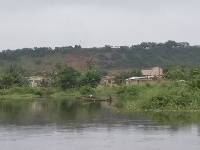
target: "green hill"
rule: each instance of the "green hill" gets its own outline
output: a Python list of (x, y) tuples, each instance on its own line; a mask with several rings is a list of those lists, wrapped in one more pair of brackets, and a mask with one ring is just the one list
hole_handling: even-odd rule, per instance
[(26, 48), (14, 50), (3, 50), (0, 54), (0, 69), (2, 69), (9, 65), (14, 63), (18, 65), (30, 72), (42, 71), (47, 70), (52, 70), (57, 63), (66, 64), (73, 67), (78, 70), (83, 71), (85, 68), (85, 62), (90, 59), (94, 61), (97, 68), (104, 70), (119, 70), (134, 69), (132, 68), (138, 69), (152, 67), (156, 66), (163, 67), (171, 65), (181, 65), (196, 66), (200, 65), (200, 46), (189, 46), (189, 44), (185, 42), (183, 43), (177, 43), (174, 41), (169, 41), (165, 43), (160, 43), (144, 42), (139, 45), (134, 45), (131, 47), (122, 46), (120, 47), (115, 47), (107, 46), (100, 48), (82, 48), (79, 46), (71, 47), (73, 46), (63, 47), (57, 47), (53, 49), (48, 47), (34, 48)]

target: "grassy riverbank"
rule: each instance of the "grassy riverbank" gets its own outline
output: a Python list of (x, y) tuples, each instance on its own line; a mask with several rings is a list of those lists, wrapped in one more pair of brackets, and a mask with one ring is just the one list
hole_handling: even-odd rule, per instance
[(200, 110), (200, 90), (192, 88), (185, 83), (169, 82), (170, 83), (152, 85), (148, 84), (140, 86), (127, 86), (121, 87), (120, 91), (119, 88), (117, 92), (119, 96), (120, 97), (118, 101), (122, 102), (124, 106), (123, 109), (125, 111), (141, 111), (139, 110), (152, 111), (156, 110), (159, 111), (167, 111), (194, 110)]
[(49, 88), (40, 88), (24, 87), (11, 87), (13, 88), (5, 89), (1, 89), (0, 92), (0, 99), (31, 99), (39, 97), (48, 97), (52, 95), (54, 93), (58, 91), (57, 89)]
[(77, 89), (63, 91), (59, 89), (53, 88), (42, 88), (20, 87), (12, 87), (14, 88), (0, 90), (0, 95), (1, 99), (29, 99), (41, 97), (63, 98), (68, 97), (79, 97), (82, 95), (89, 95), (91, 94), (98, 97), (103, 99), (107, 99), (110, 94), (113, 99), (113, 106), (118, 109), (129, 112), (134, 111), (169, 111), (196, 110), (200, 110), (200, 90), (195, 88), (191, 88), (187, 83), (183, 82), (166, 82), (168, 83), (158, 84), (132, 85), (126, 86), (126, 85), (109, 88), (107, 87), (98, 88), (84, 87)]

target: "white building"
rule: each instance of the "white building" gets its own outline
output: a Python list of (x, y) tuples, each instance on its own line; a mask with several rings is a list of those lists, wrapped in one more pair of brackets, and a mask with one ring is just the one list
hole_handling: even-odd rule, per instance
[(163, 75), (163, 70), (159, 67), (153, 67), (153, 68), (146, 70), (141, 70), (143, 76), (147, 78), (158, 77), (162, 77)]
[(41, 86), (41, 82), (44, 78), (40, 76), (32, 76), (30, 77), (29, 77), (28, 81), (29, 81), (31, 86), (33, 87), (37, 87)]

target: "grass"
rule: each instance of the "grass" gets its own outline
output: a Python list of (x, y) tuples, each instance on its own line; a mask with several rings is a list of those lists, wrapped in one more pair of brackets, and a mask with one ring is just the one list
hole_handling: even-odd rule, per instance
[(7, 99), (11, 100), (9, 99), (16, 100), (22, 100), (22, 99), (26, 100), (30, 100), (34, 98), (37, 98), (38, 96), (31, 94), (27, 94), (21, 95), (17, 94), (14, 94), (10, 95), (2, 95), (0, 96), (0, 100)]
[(150, 111), (157, 110), (161, 111), (170, 110), (177, 110), (175, 111), (184, 110), (199, 110), (200, 108), (200, 90), (196, 89), (192, 89), (186, 84), (179, 84), (171, 82), (169, 83), (152, 85), (148, 86), (143, 85), (134, 87), (134, 86), (128, 88), (139, 89), (139, 91), (138, 95), (134, 96), (130, 95), (126, 97), (126, 101), (123, 99), (119, 99), (119, 101), (124, 102), (124, 108), (122, 108), (126, 111), (137, 111), (141, 110)]
[(7, 98), (11, 99), (26, 98), (46, 97), (47, 97), (51, 96), (53, 93), (57, 92), (57, 89), (51, 88), (41, 88), (25, 87), (11, 87), (13, 88), (5, 89), (1, 89), (0, 92), (0, 96), (2, 100), (4, 98), (9, 99)]
[(15, 87), (8, 89), (4, 90), (0, 90), (0, 95), (1, 99), (28, 99), (40, 97), (49, 97), (58, 99), (62, 99), (67, 97), (71, 97), (75, 99), (76, 97), (80, 97), (83, 95), (91, 95), (98, 97), (102, 99), (108, 99), (110, 95), (114, 101), (114, 106), (121, 111), (126, 111), (130, 112), (135, 111), (189, 111), (195, 111), (200, 110), (200, 90), (198, 89), (192, 88), (186, 83), (166, 82), (168, 83), (158, 84), (134, 85), (128, 85), (130, 86), (125, 85), (114, 87), (108, 87), (96, 88), (84, 87), (63, 91), (59, 89), (53, 88), (42, 88), (20, 87)]
[(24, 87), (13, 87), (9, 89), (1, 89), (0, 92), (0, 99), (14, 99), (12, 100), (19, 99), (25, 99), (42, 98), (51, 98), (60, 99), (68, 97), (79, 97), (81, 95), (79, 91), (79, 89), (73, 89), (64, 91), (58, 88), (50, 88), (52, 87), (46, 88), (42, 88)]
[(80, 97), (80, 94), (78, 90), (76, 89), (70, 89), (72, 90), (67, 90), (65, 91), (59, 90), (51, 95), (52, 98), (56, 98), (56, 99), (68, 97)]

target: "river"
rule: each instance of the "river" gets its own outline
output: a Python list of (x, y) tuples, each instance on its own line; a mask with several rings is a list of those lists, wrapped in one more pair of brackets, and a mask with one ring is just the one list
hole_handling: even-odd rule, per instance
[(2, 150), (81, 150), (133, 150), (200, 150), (200, 117), (199, 113), (179, 113), (175, 112), (171, 113), (161, 113), (157, 112), (151, 113), (147, 112), (141, 113), (120, 113), (115, 111), (107, 102), (99, 103), (87, 103), (65, 99), (61, 100), (45, 99), (34, 100), (0, 100), (0, 146)]

